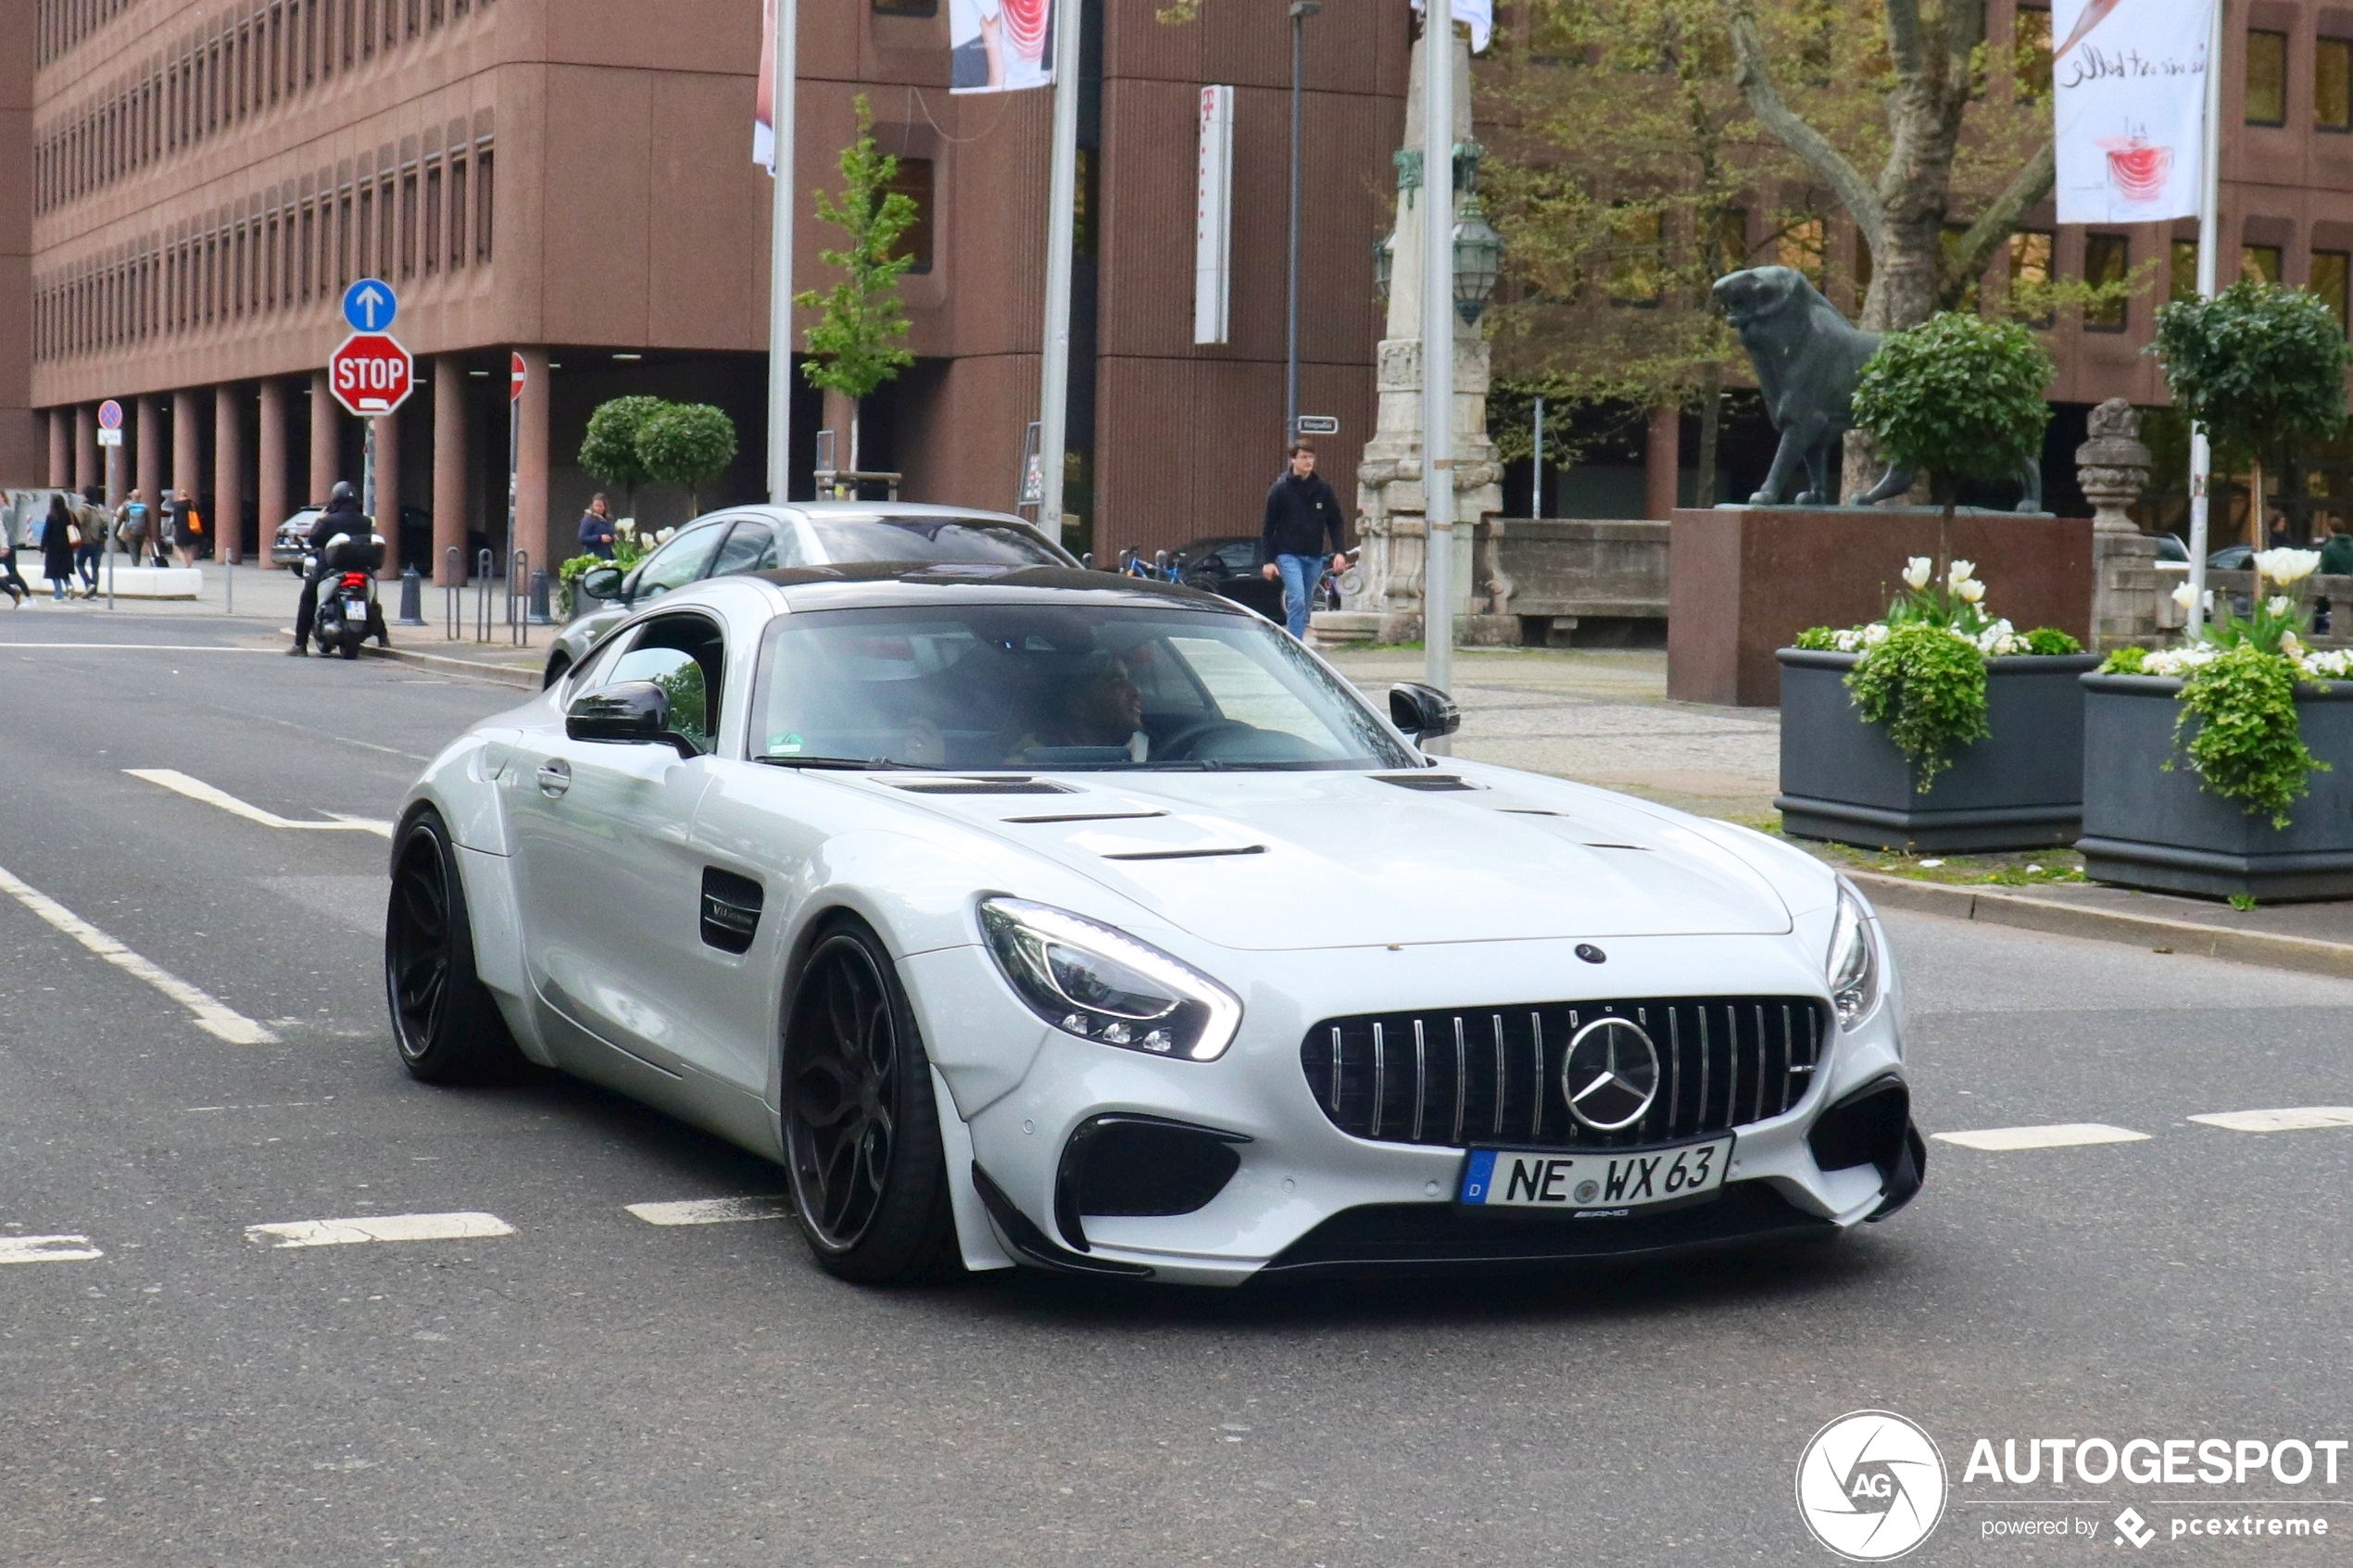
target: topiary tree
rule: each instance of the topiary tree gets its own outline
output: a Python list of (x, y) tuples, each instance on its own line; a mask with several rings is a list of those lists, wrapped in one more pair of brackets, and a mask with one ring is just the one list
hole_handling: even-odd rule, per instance
[(669, 406), (661, 398), (648, 395), (631, 395), (608, 400), (592, 411), (579, 455), (581, 467), (604, 483), (623, 490), (634, 516), (634, 491), (651, 479), (637, 450), (637, 436), (646, 420)]
[(845, 184), (838, 199), (821, 190), (815, 194), (819, 217), (845, 232), (843, 249), (820, 251), (820, 259), (848, 275), (824, 295), (810, 290), (796, 296), (797, 307), (821, 309), (820, 320), (809, 330), (803, 373), (811, 383), (857, 403), (914, 361), (901, 343), (910, 327), (897, 292), (899, 280), (914, 260), (912, 255), (893, 255), (900, 238), (919, 216), (910, 196), (889, 189), (900, 167), (895, 157), (880, 153), (871, 133), (872, 117), (867, 98), (862, 94), (855, 99), (858, 138), (841, 152), (838, 166)]
[(2050, 357), (2024, 325), (1947, 311), (1909, 331), (1889, 334), (1862, 370), (1852, 404), (1856, 425), (1870, 433), (1892, 460), (1927, 477), (1933, 497), (1942, 505), (1937, 567), (1940, 576), (1950, 560), (1949, 532), (1959, 486), (1964, 481), (2004, 479), (2039, 453), (2051, 411), (2043, 395), (2055, 371)]
[(2314, 295), (2245, 278), (2210, 298), (2175, 301), (2158, 308), (2154, 351), (2163, 365), (2177, 409), (2206, 426), (2210, 440), (2228, 454), (2248, 461), (2253, 481), (2249, 509), (2250, 543), (2262, 549), (2262, 445), (2284, 438), (2333, 439), (2346, 428), (2346, 334), (2328, 307)]
[(664, 404), (641, 422), (635, 441), (637, 457), (649, 480), (687, 487), (690, 495), (690, 515), (699, 514), (699, 486), (724, 471), (734, 459), (737, 450), (736, 433), (731, 419), (720, 408), (706, 404)]

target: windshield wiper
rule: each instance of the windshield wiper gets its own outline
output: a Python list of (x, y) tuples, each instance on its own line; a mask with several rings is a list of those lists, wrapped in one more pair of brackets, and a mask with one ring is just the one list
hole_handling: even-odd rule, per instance
[(781, 767), (851, 771), (947, 771), (940, 765), (917, 763), (883, 758), (860, 759), (840, 757), (763, 755), (752, 759), (761, 763)]

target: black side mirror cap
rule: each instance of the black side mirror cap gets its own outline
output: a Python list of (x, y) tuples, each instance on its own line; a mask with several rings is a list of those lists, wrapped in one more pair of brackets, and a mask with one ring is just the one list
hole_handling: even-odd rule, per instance
[(1390, 716), (1398, 729), (1419, 742), (1453, 734), (1459, 729), (1461, 721), (1458, 708), (1446, 693), (1426, 684), (1403, 681), (1392, 685), (1390, 695)]
[(577, 581), (576, 587), (580, 593), (590, 598), (601, 601), (610, 601), (621, 597), (624, 582), (623, 574), (618, 567), (603, 566), (585, 571)]
[(658, 684), (648, 680), (613, 684), (576, 699), (566, 710), (566, 735), (573, 740), (590, 743), (640, 745), (670, 744), (685, 758), (701, 755), (698, 746), (671, 726), (669, 694)]

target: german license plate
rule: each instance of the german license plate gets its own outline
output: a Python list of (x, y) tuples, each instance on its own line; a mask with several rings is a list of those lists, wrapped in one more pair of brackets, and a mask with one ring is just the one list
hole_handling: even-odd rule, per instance
[(1461, 1202), (1475, 1206), (1546, 1208), (1582, 1212), (1616, 1211), (1688, 1198), (1718, 1189), (1722, 1185), (1734, 1140), (1730, 1135), (1669, 1148), (1613, 1153), (1554, 1153), (1474, 1148), (1466, 1160), (1460, 1193)]

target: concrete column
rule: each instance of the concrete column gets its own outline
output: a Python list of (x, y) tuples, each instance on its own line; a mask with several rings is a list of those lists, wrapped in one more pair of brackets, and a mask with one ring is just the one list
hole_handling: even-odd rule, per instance
[(53, 408), (47, 412), (47, 483), (50, 488), (78, 487), (72, 470), (72, 416), (63, 408)]
[[(530, 570), (547, 570), (548, 539), (548, 433), (550, 394), (547, 351), (543, 346), (519, 349), (525, 365), (526, 382), (520, 403), (517, 456), (517, 518), (515, 537), (508, 543), (509, 561), (516, 548), (528, 552)], [(528, 583), (513, 583), (510, 591), (522, 592)]]
[(326, 371), (314, 371), (310, 378), (309, 415), (308, 503), (323, 507), (333, 483), (344, 477), (337, 470), (340, 408), (332, 396)]
[(291, 504), (287, 446), (287, 385), (282, 379), (269, 378), (260, 383), (257, 488), (258, 524), (258, 563), (266, 569), (271, 566), (271, 548), (276, 528), (296, 508)]
[(226, 567), (242, 560), (243, 459), (240, 396), (238, 388), (224, 383), (214, 389), (213, 509), (205, 518), (216, 562)]
[[(432, 383), (434, 408), (432, 511), (433, 515), (433, 557), (429, 574), (442, 586), (463, 585), (472, 565), (467, 550), (467, 429), (468, 377), (463, 360), (459, 356), (440, 356), (433, 361)], [(455, 581), (448, 575), (448, 550), (454, 546), (459, 551)]]
[(155, 395), (137, 397), (134, 408), (135, 433), (132, 438), (135, 445), (133, 493), (146, 506), (149, 532), (147, 537), (152, 557), (153, 530), (159, 520), (159, 508), (164, 481), (165, 457), (160, 402)]
[(1649, 417), (1645, 460), (1645, 517), (1662, 521), (1670, 519), (1679, 496), (1680, 448), (1680, 408), (1665, 406), (1654, 408)]
[(95, 442), (95, 409), (91, 405), (77, 405), (72, 413), (71, 483), (78, 491), (103, 483), (103, 470)]
[[(200, 506), (205, 488), (198, 392), (186, 388), (173, 393), (172, 455), (170, 488), (174, 496), (184, 491), (192, 502)], [(163, 539), (168, 547), (172, 542)]]
[(405, 563), (400, 557), (399, 519), (402, 502), (400, 478), (401, 454), (399, 421), (396, 413), (376, 418), (376, 461), (375, 465), (376, 508), (374, 519), (377, 533), (384, 538), (387, 547), (380, 576), (385, 582), (397, 579)]

